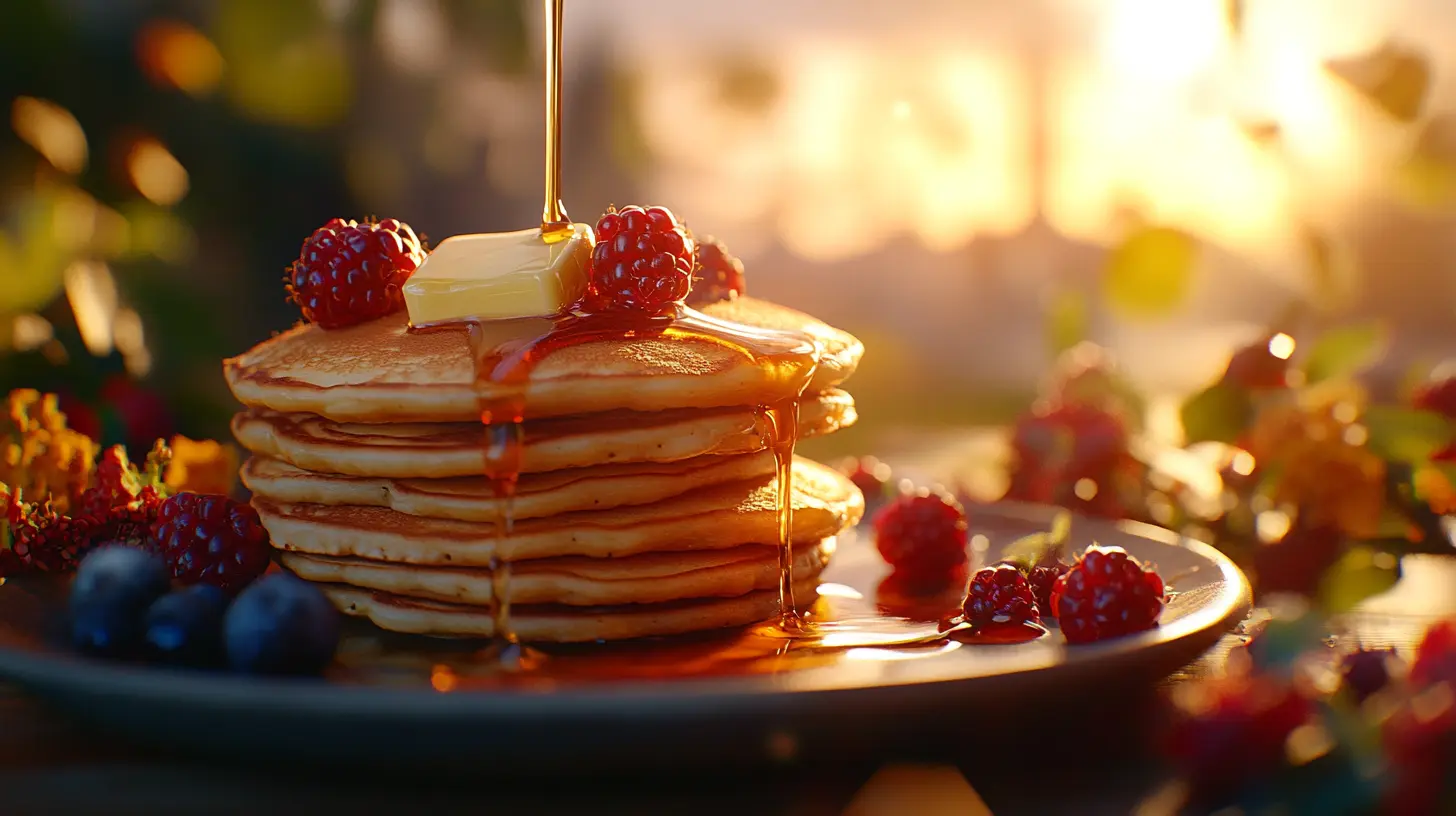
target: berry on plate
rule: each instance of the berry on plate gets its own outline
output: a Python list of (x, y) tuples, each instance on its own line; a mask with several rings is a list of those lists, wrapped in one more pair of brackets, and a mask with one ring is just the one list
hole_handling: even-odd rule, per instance
[(1057, 581), (1071, 569), (1070, 565), (1058, 559), (1040, 562), (1030, 569), (1028, 577), (1038, 608), (1044, 616), (1055, 617), (1051, 601), (1053, 590)]
[(73, 579), (69, 599), (69, 611), (72, 642), (82, 652), (104, 656), (124, 656), (135, 650), (142, 638), (144, 616), (149, 606), (169, 590), (169, 575), (166, 563), (155, 554), (138, 548), (115, 544), (97, 548), (82, 560)]
[(1040, 615), (1031, 584), (1020, 570), (1008, 563), (979, 569), (972, 578), (964, 607), (967, 620), (977, 626), (1012, 623), (1040, 623)]
[(1354, 700), (1361, 703), (1388, 687), (1392, 680), (1392, 665), (1397, 663), (1398, 659), (1393, 648), (1377, 649), (1360, 648), (1346, 655), (1340, 662), (1341, 686)]
[(730, 253), (722, 242), (709, 236), (697, 241), (697, 260), (693, 285), (687, 301), (690, 306), (698, 307), (721, 301), (732, 299), (746, 294), (746, 282), (743, 263)]
[(590, 265), (588, 303), (591, 308), (607, 311), (636, 311), (652, 315), (664, 314), (685, 301), (692, 285), (693, 241), (671, 212), (663, 207), (643, 207), (633, 205), (620, 210), (610, 210), (600, 218), (596, 226), (596, 244)]
[(209, 666), (217, 663), (221, 653), (221, 625), (229, 598), (220, 588), (205, 584), (197, 584), (178, 589), (156, 600), (147, 611), (145, 618), (145, 643), (148, 656), (162, 663), (191, 666)]
[(1164, 582), (1155, 570), (1140, 563), (1120, 547), (1102, 547), (1095, 545), (1088, 549), (1054, 586), (1051, 605), (1063, 633), (1069, 643), (1086, 643), (1148, 630), (1156, 626), (1165, 604)]
[(260, 579), (241, 592), (226, 612), (223, 623), (224, 646), (229, 666), (236, 671), (259, 674), (315, 674), (323, 670), (332, 660), (340, 635), (339, 613), (322, 593), (311, 584), (288, 573), (276, 573)]
[(962, 569), (967, 562), (967, 520), (962, 507), (952, 498), (936, 494), (902, 496), (875, 516), (876, 546), (885, 561), (898, 571), (922, 575), (939, 575)]
[(180, 492), (162, 503), (154, 536), (160, 551), (170, 566), (173, 576), (184, 584), (207, 583), (233, 593), (264, 573), (270, 562), (269, 538), (252, 506), (221, 496)]
[(424, 260), (426, 253), (423, 243), (409, 226), (395, 219), (356, 221), (334, 218), (305, 239), (299, 258), (290, 267), (287, 288), (291, 298), (301, 309), (305, 319), (325, 329), (337, 329), (365, 322), (391, 314), (404, 308), (403, 285)]
[(864, 456), (850, 459), (843, 463), (840, 469), (863, 494), (867, 513), (877, 511), (886, 499), (892, 470), (888, 465), (871, 456)]

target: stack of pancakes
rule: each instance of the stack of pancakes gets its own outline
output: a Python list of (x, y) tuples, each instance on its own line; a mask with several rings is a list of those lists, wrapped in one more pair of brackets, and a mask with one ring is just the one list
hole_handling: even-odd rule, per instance
[[(483, 474), (484, 444), (478, 386), (466, 331), (410, 332), (404, 314), (344, 329), (293, 328), (224, 363), (227, 382), (245, 409), (232, 423), (237, 440), (253, 454), (241, 473), (284, 567), (320, 586), (341, 610), (391, 630), (442, 635), (493, 637), (497, 587), (507, 597), (511, 630), (524, 641), (565, 642), (672, 634), (764, 621), (777, 614), (779, 569), (776, 464), (763, 407), (789, 397), (784, 380), (729, 346), (706, 339), (661, 337), (600, 340), (559, 350), (538, 363), (525, 387), (527, 416), (511, 530), (498, 536), (502, 506)], [(813, 338), (822, 355), (801, 402), (799, 437), (831, 433), (855, 421), (853, 400), (837, 388), (854, 370), (864, 349), (857, 339), (808, 316), (758, 299), (740, 298), (704, 308), (706, 315), (755, 327), (797, 330)], [(809, 598), (834, 549), (834, 537), (863, 514), (863, 497), (844, 476), (814, 462), (796, 458), (793, 475), (795, 580), (800, 596)], [(493, 558), (511, 563), (508, 581), (492, 581)]]

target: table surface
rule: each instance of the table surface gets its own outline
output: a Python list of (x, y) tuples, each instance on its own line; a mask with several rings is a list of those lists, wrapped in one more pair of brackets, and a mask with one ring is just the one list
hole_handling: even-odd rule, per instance
[[(1155, 715), (1159, 690), (1148, 689), (1144, 701), (1107, 712), (1087, 705), (1082, 716), (1059, 715), (1059, 739), (1050, 739), (1046, 728), (1018, 729), (1018, 733), (967, 734), (968, 743), (1004, 745), (1004, 761), (987, 760), (987, 751), (962, 752), (946, 745), (915, 755), (890, 755), (768, 772), (665, 778), (646, 767), (641, 778), (544, 782), (482, 779), (448, 786), (398, 780), (323, 779), (198, 764), (95, 734), (0, 686), (0, 814), (104, 813), (108, 814), (349, 812), (353, 814), (397, 812), (598, 813), (721, 813), (798, 816), (847, 813), (859, 816), (912, 812), (924, 815), (981, 813), (1096, 816), (1133, 813), (1166, 783), (1149, 748), (1146, 727)], [(1430, 621), (1456, 614), (1456, 558), (1407, 557), (1401, 583), (1340, 621), (1340, 639), (1372, 646), (1394, 646), (1407, 656)], [(1219, 669), (1229, 649), (1243, 641), (1233, 632), (1205, 656), (1165, 682), (1170, 687)]]

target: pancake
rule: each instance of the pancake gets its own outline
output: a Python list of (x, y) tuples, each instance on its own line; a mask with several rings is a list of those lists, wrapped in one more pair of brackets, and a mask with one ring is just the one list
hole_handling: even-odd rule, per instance
[[(777, 545), (749, 545), (721, 550), (646, 553), (625, 558), (601, 559), (572, 556), (521, 562), (513, 567), (506, 592), (513, 609), (523, 604), (554, 604), (570, 606), (592, 606), (658, 603), (697, 598), (729, 597), (778, 588), (779, 556)], [(338, 584), (405, 597), (484, 607), (492, 605), (494, 597), (491, 569), (405, 566), (375, 561), (283, 553), (281, 564), (302, 578), (319, 583)], [(835, 547), (833, 539), (795, 549), (795, 575), (815, 575), (826, 565)]]
[[(780, 609), (777, 590), (761, 590), (735, 597), (665, 603), (599, 607), (572, 607), (549, 605), (512, 607), (510, 621), (512, 632), (523, 641), (570, 643), (672, 635), (747, 625), (773, 619)], [(319, 587), (343, 613), (365, 618), (381, 628), (404, 633), (485, 638), (494, 636), (494, 623), (490, 609), (406, 598), (336, 584)], [(816, 580), (806, 580), (795, 585), (795, 596), (806, 599), (815, 598)]]
[[(766, 451), (741, 455), (710, 455), (669, 463), (646, 463), (607, 465), (522, 475), (518, 483), (512, 509), (515, 519), (539, 518), (566, 513), (654, 503), (704, 486), (773, 476), (776, 467), (774, 455)], [(320, 473), (300, 469), (276, 459), (254, 456), (241, 469), (242, 482), (255, 494), (275, 503), (301, 503), (385, 507), (410, 515), (489, 523), (499, 516), (500, 501), (482, 475), (437, 479), (390, 479)]]
[[(484, 437), (480, 422), (378, 424), (340, 423), (312, 415), (247, 412), (235, 416), (232, 429), (239, 442), (253, 453), (275, 458), (309, 471), (346, 475), (394, 478), (442, 478), (482, 474)], [(760, 411), (750, 407), (723, 407), (714, 409), (665, 411), (648, 413), (622, 412), (527, 421), (520, 453), (520, 473), (532, 473), (612, 463), (671, 462), (711, 454), (743, 454), (766, 449), (766, 423)], [(801, 438), (828, 433), (853, 423), (857, 418), (851, 396), (840, 390), (803, 400), (799, 425)]]
[[(286, 413), (308, 413), (347, 422), (469, 422), (480, 415), (472, 352), (466, 332), (457, 330), (410, 333), (405, 313), (350, 327), (327, 332), (311, 324), (294, 327), (223, 363), (225, 376), (236, 398), (246, 406)], [(532, 371), (525, 389), (525, 413), (532, 418), (599, 413), (616, 410), (650, 411), (773, 403), (794, 396), (803, 382), (787, 376), (781, 367), (755, 365), (746, 355), (724, 344), (700, 338), (636, 336), (598, 340), (553, 351)], [(815, 339), (822, 356), (805, 393), (820, 393), (847, 379), (864, 351), (858, 339), (797, 311), (750, 297), (707, 306), (703, 313), (758, 328), (798, 330)], [(487, 398), (502, 393), (499, 386), (484, 383)]]
[[(779, 540), (776, 478), (709, 486), (656, 504), (521, 520), (499, 542), (493, 524), (414, 516), (379, 507), (276, 503), (255, 495), (253, 502), (277, 549), (320, 555), (364, 558), (399, 564), (487, 567), (493, 555), (512, 562), (569, 555), (612, 558), (662, 550), (720, 550), (748, 543)], [(834, 535), (858, 521), (863, 512), (863, 496), (848, 478), (822, 465), (801, 458), (794, 463), (794, 504), (792, 541), (808, 545)]]

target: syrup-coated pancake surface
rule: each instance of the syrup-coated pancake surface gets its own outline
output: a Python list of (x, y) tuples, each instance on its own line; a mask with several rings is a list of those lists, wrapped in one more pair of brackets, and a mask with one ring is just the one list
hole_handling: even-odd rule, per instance
[[(778, 587), (779, 554), (777, 545), (750, 544), (721, 550), (663, 551), (613, 559), (566, 557), (519, 562), (513, 566), (504, 593), (514, 608), (524, 604), (555, 604), (576, 607), (670, 602), (699, 598), (733, 597)], [(338, 584), (405, 597), (487, 607), (494, 601), (493, 575), (490, 569), (401, 565), (368, 560), (283, 553), (281, 564), (301, 577), (324, 584)], [(834, 539), (795, 548), (795, 575), (817, 575), (828, 562), (835, 545)]]
[[(309, 324), (293, 328), (224, 363), (225, 376), (237, 400), (248, 406), (282, 412), (311, 413), (341, 421), (381, 423), (410, 421), (467, 422), (478, 419), (481, 393), (477, 389), (474, 358), (466, 332), (457, 330), (410, 333), (405, 313), (330, 332)], [(598, 340), (553, 351), (532, 370), (524, 392), (527, 417), (548, 417), (621, 410), (649, 411), (771, 403), (792, 397), (797, 386), (778, 369), (755, 365), (740, 351), (714, 341), (649, 336)], [(813, 339), (823, 352), (806, 393), (819, 393), (839, 384), (853, 372), (864, 350), (857, 338), (796, 311), (750, 297), (706, 306), (704, 314), (761, 329), (796, 330)], [(488, 398), (503, 391), (488, 382), (480, 386)]]
[[(671, 635), (748, 625), (772, 619), (778, 614), (779, 598), (777, 590), (760, 590), (742, 596), (656, 604), (640, 604), (599, 607), (569, 607), (554, 605), (525, 605), (511, 610), (510, 623), (513, 633), (523, 641), (569, 643)], [(495, 635), (493, 615), (488, 608), (404, 598), (335, 584), (321, 584), (320, 589), (346, 614), (364, 617), (384, 629), (408, 633), (483, 638)], [(796, 583), (795, 594), (809, 601), (816, 597), (814, 579)]]
[[(513, 561), (572, 555), (612, 558), (664, 550), (724, 549), (744, 544), (778, 540), (777, 484), (772, 478), (710, 486), (653, 504), (522, 520), (500, 539), (491, 524), (415, 516), (380, 507), (279, 504), (257, 496), (253, 502), (276, 548), (326, 556), (354, 557), (395, 563), (463, 567), (487, 567), (493, 556)], [(813, 543), (834, 535), (858, 521), (864, 510), (862, 493), (843, 475), (822, 465), (801, 458), (794, 463), (794, 503), (792, 537), (795, 543)]]
[[(253, 411), (235, 416), (232, 429), (239, 442), (253, 453), (279, 459), (300, 468), (322, 473), (395, 478), (442, 478), (483, 474), (484, 430), (479, 422), (382, 424), (343, 423), (314, 416)], [(519, 468), (524, 474), (613, 463), (669, 462), (711, 454), (741, 454), (765, 450), (767, 426), (760, 411), (746, 407), (650, 412), (622, 412), (525, 421)], [(800, 407), (799, 436), (804, 437), (830, 433), (857, 420), (852, 398), (841, 390), (805, 398)]]
[[(773, 454), (765, 451), (742, 455), (711, 455), (673, 462), (605, 465), (522, 475), (511, 508), (514, 519), (542, 518), (563, 513), (610, 509), (617, 506), (650, 504), (702, 487), (729, 482), (769, 478), (775, 473), (776, 463)], [(411, 515), (479, 522), (494, 522), (505, 508), (485, 478), (479, 475), (439, 479), (395, 479), (352, 476), (306, 471), (275, 459), (254, 456), (241, 469), (242, 482), (258, 497), (281, 504), (349, 505), (383, 507)]]

